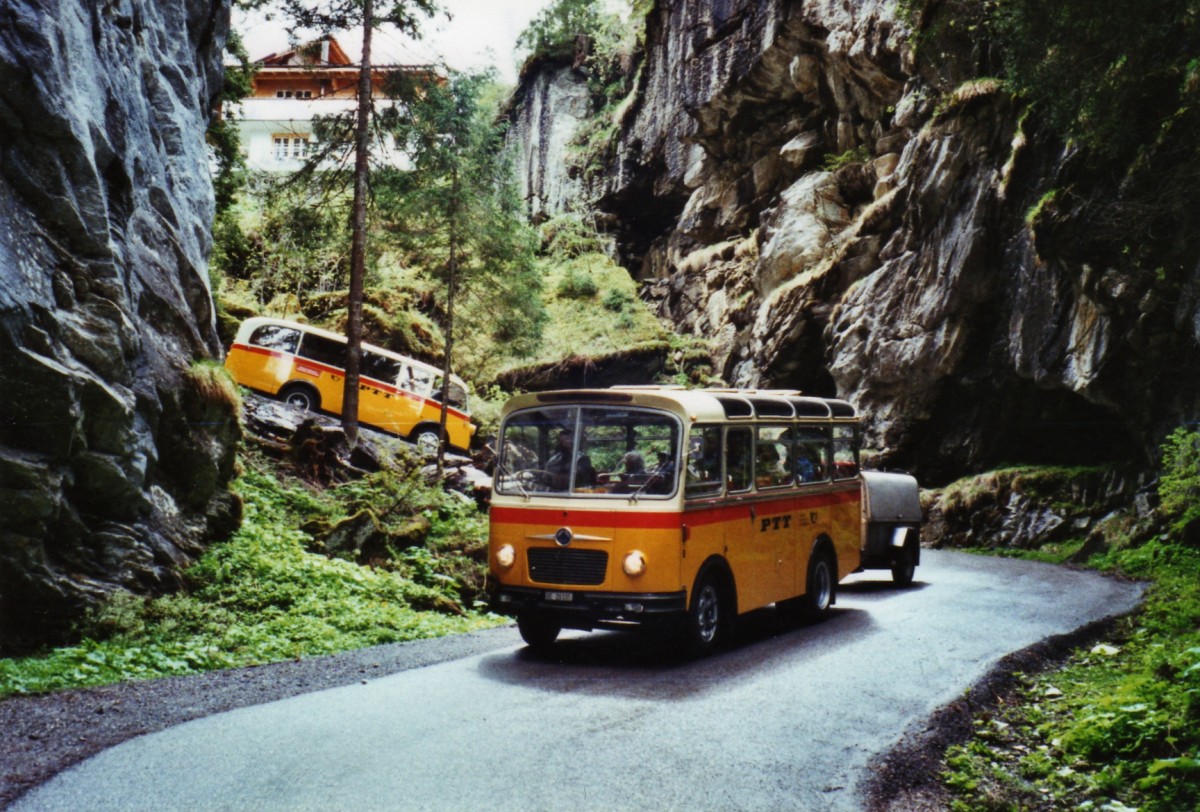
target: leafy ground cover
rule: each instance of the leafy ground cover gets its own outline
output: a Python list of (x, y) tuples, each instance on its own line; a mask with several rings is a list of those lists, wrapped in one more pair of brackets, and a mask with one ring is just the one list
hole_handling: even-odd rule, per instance
[[(487, 613), (476, 599), (486, 564), (486, 518), (468, 501), (389, 472), (321, 491), (289, 478), (260, 456), (247, 454), (235, 488), (245, 502), (243, 527), (228, 541), (212, 548), (187, 571), (188, 588), (180, 593), (151, 599), (120, 592), (84, 622), (81, 643), (18, 659), (0, 659), (0, 696), (59, 690), (286, 660), (502, 625), (505, 619)], [(323, 554), (318, 541), (302, 527), (316, 519), (335, 522), (366, 504), (404, 507), (394, 512), (425, 517), (431, 529), (423, 545), (395, 551), (371, 567)]]
[[(1075, 810), (1165, 812), (1200, 809), (1200, 549), (1188, 542), (1193, 502), (1177, 500), (1178, 493), (1193, 493), (1200, 480), (1200, 470), (1192, 463), (1200, 438), (1195, 432), (1174, 434), (1164, 448), (1164, 469), (1159, 486), (1163, 501), (1156, 532), (1148, 538), (1116, 538), (1107, 551), (1090, 557), (1088, 566), (1152, 582), (1144, 608), (1135, 615), (1118, 621), (1107, 639), (1076, 651), (1061, 669), (1035, 675), (1020, 675), (1017, 693), (974, 719), (975, 733), (967, 743), (948, 749), (942, 775), (954, 810)], [(1083, 543), (1066, 541), (1027, 551), (1003, 552), (1043, 560), (1062, 560)]]

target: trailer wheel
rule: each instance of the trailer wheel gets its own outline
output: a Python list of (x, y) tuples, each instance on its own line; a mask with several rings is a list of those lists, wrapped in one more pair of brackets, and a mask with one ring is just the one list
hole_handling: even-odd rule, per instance
[(517, 616), (518, 629), (522, 638), (531, 649), (538, 652), (545, 652), (554, 644), (561, 630), (561, 626), (543, 615), (535, 613), (527, 613)]
[(820, 549), (811, 557), (808, 568), (805, 593), (802, 599), (803, 614), (809, 621), (816, 621), (825, 617), (834, 601), (835, 587), (834, 565), (830, 553)]
[(915, 573), (916, 559), (915, 551), (911, 539), (906, 539), (905, 545), (901, 549), (891, 568), (894, 585), (903, 588), (910, 586), (913, 582)]

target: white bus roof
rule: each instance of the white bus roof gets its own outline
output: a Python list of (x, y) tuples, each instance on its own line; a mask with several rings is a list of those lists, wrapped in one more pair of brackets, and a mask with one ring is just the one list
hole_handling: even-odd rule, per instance
[(621, 404), (667, 409), (693, 422), (717, 422), (747, 420), (767, 421), (773, 419), (854, 420), (858, 413), (848, 401), (804, 396), (793, 390), (718, 389), (686, 389), (676, 386), (646, 386), (638, 385), (596, 389), (557, 390), (518, 395), (508, 401), (503, 410), (504, 416), (519, 409), (560, 404)]

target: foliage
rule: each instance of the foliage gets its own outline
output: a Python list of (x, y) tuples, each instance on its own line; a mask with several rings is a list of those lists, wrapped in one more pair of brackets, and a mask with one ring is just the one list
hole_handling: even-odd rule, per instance
[(829, 154), (823, 159), (822, 167), (823, 171), (836, 171), (848, 165), (865, 163), (870, 160), (870, 152), (866, 146), (860, 146), (838, 154)]
[(240, 137), (235, 114), (231, 112), (235, 104), (250, 95), (254, 69), (240, 36), (236, 31), (230, 31), (225, 48), (227, 56), (232, 57), (231, 63), (225, 66), (223, 86), (219, 97), (221, 114), (214, 117), (208, 128), (206, 136), (215, 168), (213, 180), (217, 219), (227, 216), (245, 182), (245, 162), (241, 149)]
[[(1072, 250), (1105, 259), (1114, 254), (1132, 270), (1148, 272), (1156, 268), (1173, 285), (1192, 262), (1186, 241), (1200, 196), (1200, 154), (1193, 145), (1200, 118), (1200, 0), (1165, 0), (1136, 9), (1118, 0), (1067, 0), (1053, 4), (1030, 0), (900, 0), (901, 17), (911, 26), (924, 69), (937, 86), (974, 78), (977, 71), (996, 72), (1033, 115), (1027, 132), (1056, 138), (1067, 147), (1054, 182), (1068, 181), (1053, 200), (1044, 199), (1031, 210), (1030, 225), (1047, 233), (1054, 223), (1035, 221), (1034, 215), (1054, 215), (1056, 220), (1079, 219), (1078, 231), (1090, 233), (1089, 245), (1073, 241)], [(1050, 210), (1048, 202), (1063, 204), (1059, 210)]]
[[(0, 694), (30, 693), (262, 663), (466, 631), (501, 623), (499, 618), (481, 613), (472, 605), (486, 562), (486, 520), (471, 503), (395, 475), (381, 475), (320, 493), (279, 481), (262, 461), (249, 458), (235, 488), (245, 502), (243, 527), (227, 542), (213, 548), (186, 572), (189, 587), (179, 594), (149, 599), (119, 591), (87, 620), (82, 643), (34, 657), (0, 660)], [(398, 552), (391, 565), (371, 568), (309, 552), (315, 542), (299, 525), (315, 517), (340, 518), (364, 504), (397, 506), (397, 513), (425, 515), (434, 527), (424, 547)]]
[[(1077, 651), (1062, 669), (1036, 676), (1024, 676), (1020, 700), (978, 717), (972, 740), (947, 752), (943, 779), (953, 798), (952, 809), (1067, 809), (1168, 811), (1198, 808), (1200, 797), (1200, 551), (1184, 545), (1178, 529), (1140, 544), (1119, 539), (1108, 552), (1092, 557), (1089, 566), (1152, 582), (1139, 614), (1119, 620), (1107, 641)], [(1194, 505), (1197, 480), (1197, 432), (1179, 429), (1165, 441), (1159, 490), (1164, 512), (1171, 516)]]
[(1165, 440), (1162, 451), (1162, 472), (1159, 485), (1159, 491), (1163, 511), (1183, 525), (1200, 518), (1200, 432), (1179, 427)]
[(589, 38), (611, 25), (612, 16), (604, 12), (601, 0), (554, 0), (538, 14), (518, 37), (516, 44), (518, 52), (526, 54), (526, 61), (547, 60), (563, 60), (570, 61), (576, 56), (577, 42), (580, 37)]
[(446, 290), (442, 323), (450, 353), (457, 338), (455, 322), (471, 326), (460, 332), (469, 352), (499, 345), (514, 356), (528, 355), (538, 342), (546, 316), (541, 301), (541, 277), (534, 265), (536, 235), (525, 223), (522, 203), (515, 181), (510, 155), (503, 149), (504, 130), (481, 100), (495, 80), (491, 73), (450, 73), (445, 84), (415, 86), (409, 77), (398, 77), (394, 92), (406, 101), (404, 114), (395, 109), (383, 122), (412, 162), (411, 170), (383, 172), (377, 191), (378, 206), (388, 220), (391, 241), (409, 262), (431, 270)]

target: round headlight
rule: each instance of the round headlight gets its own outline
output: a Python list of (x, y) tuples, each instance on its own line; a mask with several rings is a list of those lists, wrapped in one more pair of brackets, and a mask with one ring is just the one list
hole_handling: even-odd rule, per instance
[(638, 576), (644, 573), (646, 569), (646, 560), (644, 554), (639, 551), (632, 551), (625, 556), (623, 563), (623, 570), (629, 576), (633, 577)]
[(512, 567), (515, 562), (515, 550), (511, 545), (505, 544), (496, 550), (495, 559), (498, 566), (504, 569), (508, 569)]

